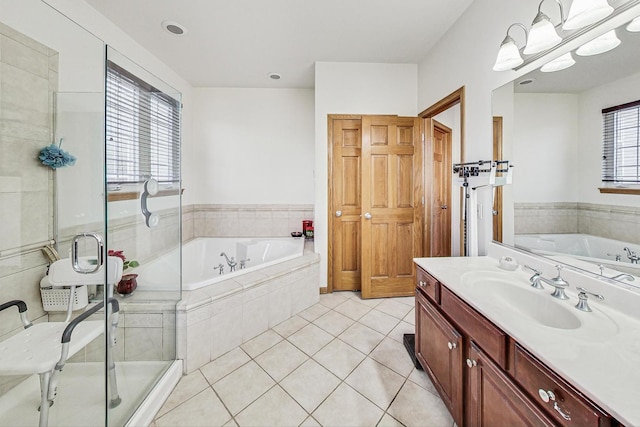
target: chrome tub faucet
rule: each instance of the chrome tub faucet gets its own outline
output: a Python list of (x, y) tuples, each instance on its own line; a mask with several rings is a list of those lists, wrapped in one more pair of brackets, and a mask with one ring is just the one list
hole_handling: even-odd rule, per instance
[(237, 265), (237, 262), (235, 261), (235, 257), (233, 257), (229, 258), (224, 251), (219, 255), (224, 257), (226, 261), (230, 268), (230, 272), (234, 272)]

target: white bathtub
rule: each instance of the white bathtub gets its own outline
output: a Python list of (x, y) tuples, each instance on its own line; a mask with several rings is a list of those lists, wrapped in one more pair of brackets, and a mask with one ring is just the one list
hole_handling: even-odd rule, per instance
[[(183, 245), (182, 252), (182, 290), (193, 290), (240, 275), (295, 258), (303, 255), (304, 247), (304, 239), (300, 238), (197, 238)], [(179, 290), (180, 276), (177, 266), (179, 265), (179, 251), (175, 250), (149, 263), (143, 265), (132, 272), (138, 273), (138, 290)], [(234, 257), (237, 263), (236, 271), (232, 272), (221, 253), (226, 253), (229, 258)], [(219, 275), (219, 264), (224, 264), (224, 273)], [(247, 260), (245, 268), (241, 269), (240, 260)]]
[(632, 264), (627, 256), (626, 247), (640, 255), (640, 245), (601, 237), (583, 234), (524, 234), (515, 236), (514, 243), (517, 248), (524, 249), (542, 255), (568, 255), (584, 261), (606, 264), (610, 266), (621, 267), (628, 269), (638, 270), (635, 275), (640, 274), (640, 264)]

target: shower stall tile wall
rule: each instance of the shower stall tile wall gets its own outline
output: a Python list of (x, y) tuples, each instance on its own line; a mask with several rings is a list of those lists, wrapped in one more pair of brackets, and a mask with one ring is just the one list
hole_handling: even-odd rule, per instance
[[(53, 99), (58, 87), (58, 53), (44, 45), (0, 23), (0, 144), (0, 218), (3, 222), (0, 231), (0, 300), (5, 301), (18, 298), (26, 301), (31, 319), (39, 319), (46, 315), (42, 307), (39, 291), (39, 283), (46, 271), (47, 261), (40, 251), (40, 247), (49, 243), (53, 236), (53, 170), (40, 164), (38, 158), (38, 151), (51, 143), (53, 134)], [(22, 325), (15, 313), (1, 312), (0, 317), (0, 339), (4, 339)], [(0, 393), (4, 392), (7, 383), (3, 377), (0, 381)]]

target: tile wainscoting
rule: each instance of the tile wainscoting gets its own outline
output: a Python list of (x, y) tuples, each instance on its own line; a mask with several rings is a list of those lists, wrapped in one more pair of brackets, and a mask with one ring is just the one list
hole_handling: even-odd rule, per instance
[(302, 231), (302, 220), (314, 218), (314, 205), (222, 205), (210, 204), (208, 205), (190, 205), (183, 208), (183, 241), (196, 237), (282, 237), (289, 236), (292, 231)]
[(625, 206), (582, 203), (518, 203), (514, 205), (515, 215), (515, 234), (543, 234), (580, 233), (640, 244), (640, 208), (633, 206)]

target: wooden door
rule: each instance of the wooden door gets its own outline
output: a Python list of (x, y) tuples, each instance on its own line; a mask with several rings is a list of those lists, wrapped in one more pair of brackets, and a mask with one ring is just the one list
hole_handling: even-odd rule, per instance
[(443, 401), (449, 410), (458, 426), (462, 426), (463, 408), (463, 340), (461, 335), (437, 310), (421, 293), (416, 293), (416, 329), (415, 350), (418, 361), (431, 378)]
[(452, 168), (452, 130), (444, 125), (434, 120), (429, 120), (432, 126), (430, 147), (431, 153), (431, 220), (430, 257), (446, 257), (451, 256), (451, 190)]
[[(494, 201), (492, 213), (493, 215), (493, 241), (502, 242), (503, 198), (503, 187), (494, 187)], [(503, 160), (502, 145), (502, 140), (503, 122), (502, 117), (496, 116), (493, 119), (493, 160)], [(502, 174), (498, 174), (499, 177)]]
[(421, 223), (422, 175), (421, 171), (422, 153), (419, 137), (420, 133), (418, 119), (393, 116), (362, 116), (362, 220), (361, 224), (362, 298), (369, 298), (413, 295), (415, 284), (415, 270), (412, 259), (421, 255), (420, 243), (422, 231)]
[(361, 129), (361, 118), (346, 119), (334, 118), (330, 123), (331, 158), (330, 185), (330, 193), (331, 199), (329, 216), (331, 241), (329, 245), (330, 273), (329, 282), (334, 290), (359, 290), (361, 286), (361, 224), (361, 142), (362, 138)]
[(552, 426), (556, 424), (509, 379), (504, 372), (500, 369), (472, 343), (469, 349), (468, 368), (469, 372), (468, 379), (467, 421), (466, 425), (471, 427), (490, 426), (503, 427), (520, 426)]

